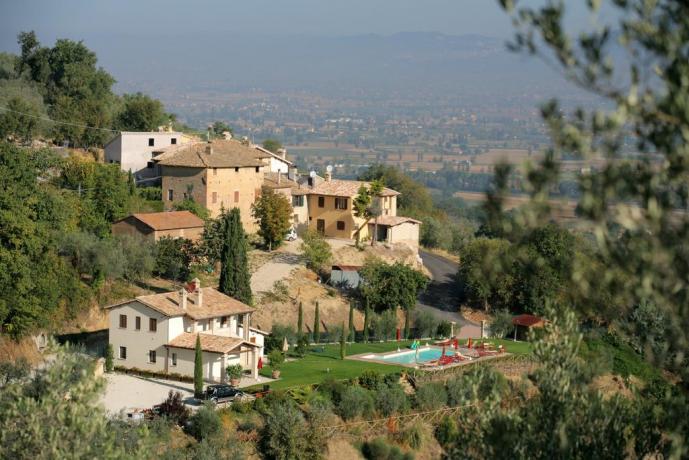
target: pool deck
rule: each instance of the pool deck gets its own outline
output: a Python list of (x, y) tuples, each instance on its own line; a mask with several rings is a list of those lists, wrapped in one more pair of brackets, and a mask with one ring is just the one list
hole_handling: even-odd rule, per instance
[[(458, 352), (462, 355), (471, 358), (464, 361), (442, 365), (437, 365), (429, 364), (437, 360), (432, 360), (422, 363), (407, 363), (393, 362), (383, 359), (387, 356), (392, 356), (405, 353), (414, 353), (415, 350), (407, 348), (401, 348), (396, 351), (381, 353), (365, 353), (348, 356), (345, 358), (347, 359), (406, 367), (415, 369), (431, 371), (440, 370), (452, 367), (457, 367), (472, 364), (477, 362), (490, 360), (497, 357), (510, 355), (506, 352), (485, 356), (470, 356), (478, 351), (472, 348), (461, 347), (457, 350), (450, 347), (446, 347), (447, 351), (453, 353)], [(430, 345), (424, 345), (419, 349), (433, 349), (442, 350), (442, 346)]]

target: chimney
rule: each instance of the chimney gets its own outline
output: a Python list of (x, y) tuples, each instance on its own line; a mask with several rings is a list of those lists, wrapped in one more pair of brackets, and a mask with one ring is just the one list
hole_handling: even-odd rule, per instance
[(222, 135), (225, 140), (229, 140), (232, 139), (232, 135), (230, 131), (224, 131), (223, 130)]
[(202, 306), (202, 296), (201, 283), (199, 279), (195, 278), (192, 282), (194, 286), (194, 291), (197, 295), (197, 306), (200, 307)]
[(207, 144), (205, 147), (205, 153), (209, 155), (211, 155), (213, 151), (211, 142), (209, 140)]
[(276, 153), (283, 159), (286, 159), (287, 151), (285, 148), (279, 148)]
[(183, 310), (186, 310), (187, 308), (187, 292), (186, 287), (182, 287), (181, 292), (180, 290), (181, 302), (181, 306)]
[(297, 172), (297, 168), (295, 167), (290, 167), (288, 171), (288, 179), (295, 181), (296, 179)]
[(332, 178), (332, 173), (330, 171), (326, 171), (325, 175), (324, 176), (326, 182), (330, 182)]

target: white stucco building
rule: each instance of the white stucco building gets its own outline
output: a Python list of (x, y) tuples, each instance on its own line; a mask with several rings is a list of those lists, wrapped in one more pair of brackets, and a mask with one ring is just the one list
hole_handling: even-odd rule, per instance
[(279, 149), (277, 153), (274, 153), (258, 145), (253, 145), (254, 148), (265, 155), (264, 160), (269, 166), (266, 170), (266, 172), (288, 174), (290, 169), (290, 168), (294, 167), (294, 163), (287, 159), (287, 152), (285, 148)]
[(106, 163), (118, 163), (123, 171), (132, 171), (138, 179), (155, 177), (159, 174), (153, 159), (157, 154), (172, 146), (185, 144), (194, 139), (180, 132), (156, 131), (150, 132), (121, 132), (104, 146)]
[(203, 369), (204, 379), (215, 382), (226, 382), (225, 368), (229, 365), (240, 364), (254, 378), (258, 378), (258, 361), (263, 354), (264, 337), (268, 334), (250, 326), (253, 308), (210, 287), (201, 288), (199, 280), (195, 280), (177, 292), (176, 291), (142, 296), (107, 307), (109, 318), (109, 341), (113, 349), (115, 366), (165, 373), (174, 373), (193, 377), (196, 336), (200, 338), (203, 357)]

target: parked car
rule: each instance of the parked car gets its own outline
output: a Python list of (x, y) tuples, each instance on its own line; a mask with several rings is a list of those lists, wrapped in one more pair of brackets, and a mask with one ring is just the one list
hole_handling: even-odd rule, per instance
[(285, 237), (286, 240), (289, 241), (293, 241), (297, 239), (297, 234), (294, 228), (290, 228)]
[(236, 388), (226, 384), (218, 384), (216, 385), (211, 385), (207, 386), (204, 395), (205, 399), (215, 404), (229, 402), (236, 400), (244, 400), (247, 396), (245, 393)]

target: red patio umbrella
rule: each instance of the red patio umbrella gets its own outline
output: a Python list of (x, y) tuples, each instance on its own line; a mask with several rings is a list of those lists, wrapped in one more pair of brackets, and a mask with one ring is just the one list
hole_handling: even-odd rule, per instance
[(261, 359), (260, 357), (257, 364), (257, 368), (260, 370), (262, 369), (263, 365), (262, 357)]

